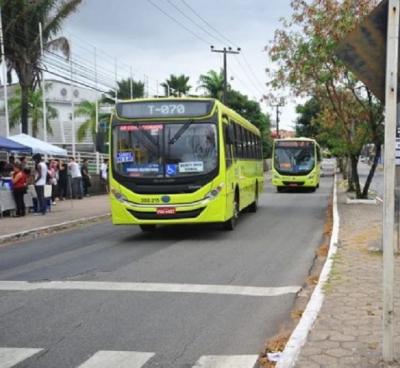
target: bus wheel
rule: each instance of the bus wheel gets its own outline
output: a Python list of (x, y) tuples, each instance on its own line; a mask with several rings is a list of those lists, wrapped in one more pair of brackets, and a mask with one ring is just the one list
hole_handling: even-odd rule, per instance
[(234, 207), (233, 216), (222, 225), (224, 225), (224, 229), (228, 231), (233, 231), (236, 226), (237, 220), (239, 216), (239, 204), (238, 197), (236, 194), (235, 197), (233, 205)]
[(153, 225), (150, 224), (146, 225), (139, 225), (140, 229), (144, 232), (152, 232), (156, 229), (156, 225)]
[(282, 193), (284, 191), (284, 187), (277, 186), (276, 188), (278, 193)]
[(258, 183), (256, 183), (255, 192), (255, 199), (253, 203), (252, 202), (248, 208), (248, 211), (251, 213), (256, 213), (258, 209)]

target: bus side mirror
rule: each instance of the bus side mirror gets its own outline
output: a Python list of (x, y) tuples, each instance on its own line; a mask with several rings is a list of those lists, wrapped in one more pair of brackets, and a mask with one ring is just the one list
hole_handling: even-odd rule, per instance
[(233, 125), (230, 124), (226, 126), (226, 143), (230, 145), (233, 145), (235, 141), (235, 137), (234, 132)]

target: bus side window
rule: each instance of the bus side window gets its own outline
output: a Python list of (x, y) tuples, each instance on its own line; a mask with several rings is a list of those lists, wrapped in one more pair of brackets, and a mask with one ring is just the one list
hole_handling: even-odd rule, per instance
[(223, 129), (224, 139), (225, 153), (226, 167), (229, 168), (232, 164), (232, 145), (227, 143), (227, 130), (224, 128), (227, 128), (230, 123), (227, 117), (223, 117), (223, 123), (224, 131)]
[(256, 137), (253, 132), (252, 134), (251, 132), (251, 136), (252, 152), (252, 159), (256, 159), (257, 158), (256, 149)]
[(244, 141), (243, 139), (245, 149), (244, 150), (244, 158), (248, 159), (250, 158), (250, 154), (249, 137), (249, 132), (245, 129), (242, 127), (244, 135)]
[(242, 158), (242, 140), (240, 127), (238, 124), (234, 123), (235, 131), (235, 149), (236, 157), (238, 158)]

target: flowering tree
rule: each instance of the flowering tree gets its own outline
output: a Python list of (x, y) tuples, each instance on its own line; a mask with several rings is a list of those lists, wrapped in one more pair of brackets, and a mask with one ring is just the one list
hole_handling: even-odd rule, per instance
[[(349, 159), (351, 176), (349, 190), (354, 189), (358, 198), (366, 198), (380, 156), (383, 137), (383, 127), (382, 106), (367, 87), (353, 76), (334, 53), (339, 43), (376, 5), (377, 0), (313, 0), (309, 1), (293, 0), (291, 4), (293, 11), (291, 18), (283, 20), (283, 27), (275, 32), (274, 39), (267, 48), (272, 61), (276, 63), (276, 70), (269, 71), (270, 79), (269, 85), (274, 89), (287, 88), (296, 96), (313, 96), (321, 108), (319, 115), (322, 133), (332, 138), (331, 143), (338, 146), (337, 152), (341, 152)], [(362, 148), (367, 143), (373, 143), (375, 147), (375, 156), (365, 186), (361, 188), (357, 167)]]

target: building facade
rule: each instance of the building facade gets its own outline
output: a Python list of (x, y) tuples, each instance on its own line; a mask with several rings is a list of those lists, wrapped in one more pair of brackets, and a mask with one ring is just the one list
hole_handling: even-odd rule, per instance
[[(81, 102), (85, 100), (95, 102), (97, 97), (96, 91), (79, 86), (73, 86), (72, 89), (70, 84), (59, 80), (47, 80), (48, 88), (46, 92), (46, 103), (56, 109), (58, 117), (49, 121), (52, 128), (53, 134), (47, 134), (47, 142), (58, 145), (64, 148), (71, 148), (73, 141), (73, 133), (75, 137), (76, 150), (83, 151), (94, 151), (94, 143), (90, 131), (80, 143), (77, 139), (77, 132), (79, 128), (89, 117), (75, 117), (73, 113)], [(0, 89), (0, 136), (6, 136), (6, 128), (4, 112), (4, 91), (2, 86)], [(21, 134), (21, 125), (20, 124), (10, 129), (10, 135)], [(8, 97), (12, 96), (15, 92), (17, 88), (17, 84), (13, 84), (8, 87)], [(43, 127), (40, 125), (37, 138), (43, 139)], [(32, 134), (31, 127), (29, 123), (29, 134)]]

